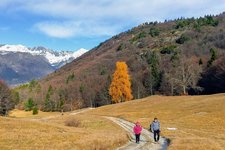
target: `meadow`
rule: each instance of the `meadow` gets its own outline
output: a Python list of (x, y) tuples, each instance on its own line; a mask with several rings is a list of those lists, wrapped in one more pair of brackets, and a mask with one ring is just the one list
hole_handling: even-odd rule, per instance
[[(191, 149), (200, 150), (220, 150), (224, 149), (225, 141), (225, 94), (216, 94), (218, 95), (196, 96), (153, 96), (137, 100), (100, 107), (95, 109), (79, 110), (71, 112), (67, 112), (62, 115), (58, 112), (41, 112), (40, 110), (38, 115), (32, 115), (32, 112), (27, 112), (19, 110), (14, 110), (11, 112), (9, 117), (0, 117), (0, 132), (1, 136), (0, 141), (1, 149), (5, 150), (18, 149), (83, 149), (88, 150), (97, 149), (99, 150), (104, 149), (114, 149), (123, 145), (127, 142), (129, 137), (125, 131), (117, 125), (103, 117), (106, 116), (112, 116), (121, 118), (133, 122), (140, 121), (142, 126), (147, 129), (154, 117), (158, 117), (161, 124), (161, 135), (170, 139), (171, 142), (168, 150), (187, 150)], [(176, 130), (170, 130), (167, 128), (176, 128)]]
[[(96, 115), (111, 116), (119, 117), (127, 120), (133, 122), (140, 121), (145, 128), (149, 128), (149, 125), (152, 121), (155, 116), (160, 120), (161, 124), (161, 134), (171, 140), (171, 145), (170, 143), (169, 149), (174, 150), (205, 150), (203, 149), (211, 150), (215, 150), (224, 149), (225, 141), (225, 94), (216, 94), (218, 95), (198, 96), (153, 96), (138, 100), (135, 100), (123, 103), (105, 106), (94, 110), (88, 113)], [(176, 130), (169, 130), (166, 128), (176, 128)]]

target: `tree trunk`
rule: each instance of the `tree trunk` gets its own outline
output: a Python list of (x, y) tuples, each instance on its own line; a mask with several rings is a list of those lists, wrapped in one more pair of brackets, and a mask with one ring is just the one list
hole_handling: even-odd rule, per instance
[(72, 100), (70, 100), (70, 106), (71, 112), (73, 110), (72, 107)]
[(185, 66), (184, 62), (182, 62), (183, 66), (182, 67), (182, 75), (183, 89), (183, 94), (186, 95), (186, 91), (185, 80), (186, 80), (185, 75)]
[(172, 81), (171, 86), (171, 94), (173, 97), (174, 93), (174, 83)]
[(137, 99), (140, 99), (140, 95), (139, 86), (138, 87)]
[(93, 107), (93, 103), (91, 99), (90, 100), (90, 107), (92, 108)]
[(150, 92), (152, 96), (153, 94), (152, 83), (151, 85), (150, 83)]
[(186, 88), (187, 87), (183, 86), (183, 94), (186, 95)]

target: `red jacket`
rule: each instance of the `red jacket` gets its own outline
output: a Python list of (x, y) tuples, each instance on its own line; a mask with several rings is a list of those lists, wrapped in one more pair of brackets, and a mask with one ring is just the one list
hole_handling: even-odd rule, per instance
[(139, 125), (135, 125), (133, 129), (134, 133), (136, 134), (140, 134), (142, 130), (142, 127)]

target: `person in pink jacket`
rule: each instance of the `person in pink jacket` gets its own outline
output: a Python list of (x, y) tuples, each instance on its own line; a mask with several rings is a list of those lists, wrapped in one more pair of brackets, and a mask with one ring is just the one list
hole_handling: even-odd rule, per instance
[(135, 127), (134, 125), (133, 131), (135, 134), (136, 139), (136, 143), (139, 144), (141, 132), (142, 130), (142, 128), (139, 122), (136, 122)]

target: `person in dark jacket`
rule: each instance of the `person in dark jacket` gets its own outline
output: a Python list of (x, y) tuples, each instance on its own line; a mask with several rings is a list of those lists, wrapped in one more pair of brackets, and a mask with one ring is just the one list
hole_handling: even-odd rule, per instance
[(160, 137), (160, 123), (157, 118), (154, 118), (154, 120), (151, 124), (150, 126), (150, 130), (154, 133), (154, 141), (157, 142), (159, 141)]

